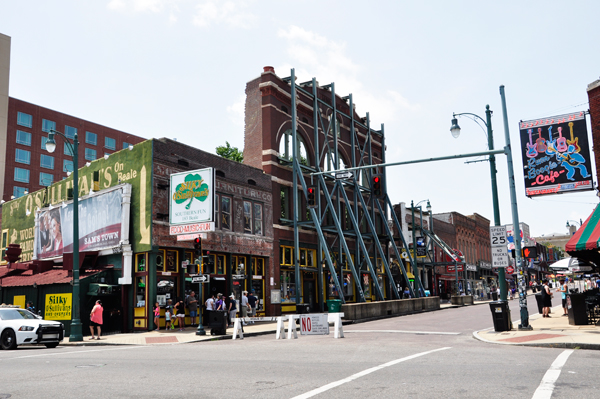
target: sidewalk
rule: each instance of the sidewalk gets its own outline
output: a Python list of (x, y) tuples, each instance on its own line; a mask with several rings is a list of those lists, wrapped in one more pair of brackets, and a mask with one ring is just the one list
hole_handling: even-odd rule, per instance
[[(196, 335), (197, 327), (191, 327), (187, 326), (184, 331), (174, 330), (166, 330), (132, 333), (115, 334), (102, 336), (100, 340), (90, 340), (89, 336), (84, 337), (84, 340), (80, 342), (69, 342), (68, 337), (59, 344), (63, 346), (87, 346), (110, 345), (157, 345), (187, 343), (228, 339), (232, 339), (233, 327), (227, 329), (227, 335), (211, 335), (210, 328), (205, 326), (206, 336)], [(276, 322), (258, 322), (255, 324), (250, 324), (244, 327), (244, 337), (275, 333), (276, 331)]]

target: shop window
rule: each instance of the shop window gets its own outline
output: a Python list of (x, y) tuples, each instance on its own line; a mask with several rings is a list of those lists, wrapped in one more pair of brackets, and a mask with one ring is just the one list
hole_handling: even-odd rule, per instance
[(264, 259), (262, 258), (252, 258), (252, 274), (258, 276), (264, 276)]
[(194, 258), (194, 254), (195, 253), (186, 251), (185, 253), (184, 251), (184, 260), (188, 262), (187, 270), (186, 273), (189, 274), (201, 274), (201, 269), (200, 271), (199, 265), (196, 264)]
[(298, 251), (300, 251), (300, 265), (304, 267), (306, 267), (307, 256), (306, 255), (306, 249), (302, 249), (302, 248)]
[(76, 133), (77, 135), (77, 128), (66, 125), (65, 126), (65, 131), (64, 133), (66, 137), (70, 139), (74, 139), (75, 135)]
[(253, 279), (252, 282), (252, 289), (254, 292), (253, 294), (258, 298), (257, 307), (257, 311), (264, 311), (264, 282), (265, 282), (264, 278), (262, 279)]
[(335, 281), (332, 276), (328, 271), (327, 276), (327, 296), (330, 298), (338, 298), (339, 296), (337, 288), (335, 284)]
[(19, 145), (20, 144), (28, 146), (31, 146), (31, 133), (26, 132), (19, 130), (17, 130), (16, 137), (16, 141)]
[(252, 232), (252, 203), (249, 201), (245, 201), (243, 202), (244, 212), (244, 233), (251, 234)]
[(262, 208), (263, 210), (262, 204), (256, 204), (255, 202), (254, 207), (254, 234), (257, 235), (263, 235), (263, 215)]
[(216, 256), (217, 260), (216, 264), (217, 272), (216, 274), (226, 274), (226, 262), (225, 255), (218, 255)]
[(146, 270), (146, 254), (144, 253), (142, 254), (136, 254), (135, 272), (145, 272)]
[(136, 278), (136, 307), (140, 308), (141, 307), (145, 307), (146, 301), (146, 278), (145, 276), (141, 276)]
[(231, 227), (231, 198), (223, 196), (221, 198), (221, 228), (227, 230), (232, 230)]
[(369, 298), (371, 297), (371, 293), (370, 276), (367, 274), (363, 274), (362, 277), (362, 287), (365, 298)]
[(163, 250), (159, 250), (157, 255), (156, 258), (156, 266), (157, 272), (164, 272), (165, 270), (165, 251)]
[(171, 250), (166, 251), (165, 267), (165, 271), (168, 272), (178, 272), (178, 253), (179, 252)]
[(280, 249), (280, 264), (283, 265), (293, 265), (293, 248), (288, 246), (281, 246)]
[(281, 297), (282, 303), (296, 303), (296, 291), (295, 276), (295, 272), (291, 271), (282, 271), (280, 277), (281, 293)]
[(175, 282), (173, 277), (163, 276), (159, 276), (157, 280), (157, 291), (156, 289), (157, 297), (156, 301), (159, 302), (160, 307), (167, 305), (169, 300), (173, 301), (176, 297), (176, 291)]
[(18, 125), (23, 126), (30, 128), (32, 127), (32, 115), (26, 114), (27, 113), (18, 112), (17, 119), (17, 123)]
[(343, 276), (343, 280), (342, 287), (344, 294), (345, 298), (352, 297), (353, 297), (353, 281), (352, 277), (350, 273), (344, 273)]

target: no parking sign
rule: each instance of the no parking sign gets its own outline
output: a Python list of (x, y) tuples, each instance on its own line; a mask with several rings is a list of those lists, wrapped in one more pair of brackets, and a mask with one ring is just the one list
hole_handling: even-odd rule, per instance
[(300, 316), (301, 335), (328, 335), (329, 333), (328, 314), (306, 314)]

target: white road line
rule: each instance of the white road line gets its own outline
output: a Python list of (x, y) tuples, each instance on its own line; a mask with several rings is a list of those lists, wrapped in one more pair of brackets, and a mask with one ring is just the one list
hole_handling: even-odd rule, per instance
[(555, 383), (559, 377), (562, 368), (571, 354), (575, 351), (573, 350), (565, 350), (557, 357), (548, 370), (545, 374), (540, 384), (533, 395), (532, 399), (550, 399), (553, 393)]
[(462, 333), (456, 332), (442, 332), (420, 331), (396, 330), (344, 330), (344, 333), (375, 333), (379, 332), (384, 333), (397, 333), (410, 334), (433, 335), (459, 335)]
[(389, 362), (363, 371), (355, 374), (343, 379), (328, 384), (303, 394), (294, 397), (291, 399), (307, 399), (349, 382), (384, 368), (392, 366), (402, 362), (414, 359), (426, 355), (440, 351), (450, 349), (450, 346), (420, 353), (395, 360)]
[(1, 360), (9, 360), (20, 359), (40, 357), (60, 355), (75, 354), (86, 353), (107, 351), (122, 350), (130, 349), (145, 348), (149, 346), (121, 346), (123, 347), (101, 349), (87, 350), (67, 352), (58, 352), (39, 354), (34, 355), (24, 356), (9, 358), (4, 358), (0, 359)]

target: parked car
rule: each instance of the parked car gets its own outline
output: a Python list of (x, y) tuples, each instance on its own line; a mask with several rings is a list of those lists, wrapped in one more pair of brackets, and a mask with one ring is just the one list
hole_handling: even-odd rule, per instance
[(49, 348), (54, 348), (64, 339), (64, 326), (61, 322), (44, 320), (40, 317), (27, 310), (12, 306), (11, 307), (3, 306), (0, 309), (0, 348), (7, 350), (15, 349), (18, 345), (31, 345), (42, 344)]

